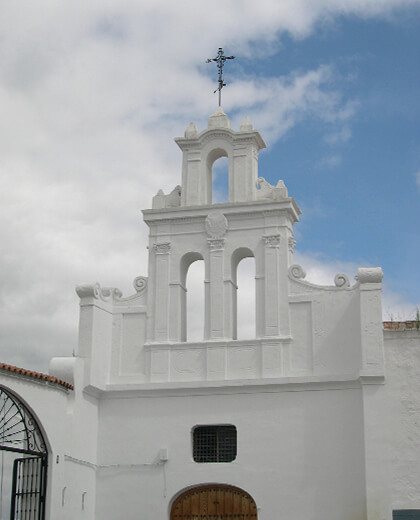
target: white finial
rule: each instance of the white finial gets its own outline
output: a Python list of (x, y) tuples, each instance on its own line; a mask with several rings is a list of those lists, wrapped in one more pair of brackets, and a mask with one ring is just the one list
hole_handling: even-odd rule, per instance
[(191, 122), (185, 131), (184, 135), (186, 139), (187, 138), (190, 139), (198, 137), (198, 129), (195, 123), (193, 122)]
[(246, 116), (243, 120), (240, 127), (240, 131), (251, 131), (254, 129), (251, 120)]
[(230, 121), (228, 117), (224, 112), (222, 108), (219, 106), (215, 113), (208, 119), (208, 128), (231, 128)]

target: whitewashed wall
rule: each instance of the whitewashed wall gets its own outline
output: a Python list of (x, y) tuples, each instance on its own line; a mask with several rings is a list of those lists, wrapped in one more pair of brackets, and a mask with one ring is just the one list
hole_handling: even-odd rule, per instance
[[(164, 391), (136, 397), (135, 393), (122, 397), (115, 394), (104, 397), (100, 404), (98, 460), (101, 465), (121, 465), (99, 470), (97, 485), (97, 519), (112, 520), (117, 518), (151, 520), (168, 518), (172, 501), (183, 489), (202, 483), (225, 483), (240, 487), (252, 495), (258, 507), (259, 520), (298, 518), (334, 520), (366, 517), (362, 390), (358, 383), (318, 383), (279, 385), (275, 388), (253, 388), (245, 386), (230, 390), (216, 389), (206, 393), (197, 389), (178, 392)], [(192, 428), (204, 424), (233, 424), (237, 427), (238, 453), (235, 462), (202, 464), (192, 461)], [(160, 448), (168, 448), (169, 460), (164, 464), (158, 464)], [(155, 466), (140, 466), (151, 463)]]
[(390, 404), (390, 415), (392, 419), (393, 450), (392, 455), (392, 496), (394, 509), (420, 509), (420, 330), (389, 330), (384, 332), (387, 382)]
[[(95, 399), (83, 395), (82, 362), (72, 359), (70, 382), (76, 384), (76, 391), (69, 391), (57, 385), (50, 385), (32, 378), (0, 372), (0, 384), (14, 393), (32, 412), (43, 432), (48, 448), (47, 498), (46, 507), (46, 520), (67, 520), (86, 519), (93, 520), (95, 516), (95, 490), (96, 478), (95, 471), (87, 465), (71, 461), (75, 459), (95, 463), (97, 439), (97, 404)], [(84, 494), (84, 503), (82, 508), (82, 498)]]

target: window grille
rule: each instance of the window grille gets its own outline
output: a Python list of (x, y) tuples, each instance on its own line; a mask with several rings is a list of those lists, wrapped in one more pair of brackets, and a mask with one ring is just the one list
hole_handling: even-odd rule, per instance
[(223, 426), (197, 426), (193, 432), (193, 457), (195, 462), (202, 463), (210, 463), (231, 462), (236, 459), (237, 449), (237, 434), (236, 427), (232, 425), (225, 425)]
[(394, 510), (393, 513), (393, 520), (420, 520), (420, 511), (418, 508), (417, 510), (413, 509), (407, 509), (405, 510)]

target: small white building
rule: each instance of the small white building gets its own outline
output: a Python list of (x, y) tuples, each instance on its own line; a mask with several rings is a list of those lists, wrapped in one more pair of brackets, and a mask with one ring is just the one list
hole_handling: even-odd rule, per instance
[[(0, 367), (1, 403), (0, 446), (16, 469), (8, 485), (12, 503), (11, 519), (85, 520), (246, 520), (385, 520), (420, 517), (420, 330), (383, 329), (381, 306), (381, 268), (360, 268), (352, 285), (346, 275), (337, 274), (334, 286), (319, 286), (305, 281), (304, 268), (293, 263), (293, 228), (301, 211), (281, 180), (273, 187), (258, 175), (258, 154), (266, 144), (247, 118), (238, 131), (232, 131), (228, 117), (219, 109), (209, 120), (207, 129), (199, 133), (193, 122), (176, 142), (183, 152), (182, 183), (167, 196), (160, 190), (143, 217), (150, 229), (148, 276), (134, 279), (135, 295), (123, 299), (119, 290), (94, 284), (76, 287), (80, 300), (79, 344), (76, 357), (52, 359), (49, 377), (4, 365)], [(254, 339), (237, 340), (237, 267), (246, 256), (255, 258), (256, 331)], [(194, 261), (204, 261), (204, 334), (201, 342), (187, 341), (187, 271)], [(212, 204), (212, 165), (220, 157), (228, 157), (229, 203)]]

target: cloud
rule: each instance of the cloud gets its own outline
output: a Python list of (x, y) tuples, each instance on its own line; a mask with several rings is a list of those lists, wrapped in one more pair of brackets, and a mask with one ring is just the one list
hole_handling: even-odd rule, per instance
[(396, 292), (389, 290), (386, 282), (385, 281), (383, 292), (382, 308), (384, 321), (404, 321), (415, 320), (417, 309), (420, 309), (420, 301), (414, 302), (407, 301), (402, 295)]
[[(357, 273), (359, 267), (371, 267), (366, 265), (359, 265), (354, 262), (346, 262), (334, 260), (315, 253), (301, 253), (297, 251), (294, 256), (294, 262), (302, 266), (306, 272), (305, 281), (320, 285), (334, 286), (334, 278), (336, 274), (343, 273), (347, 275), (351, 285), (355, 283), (354, 277)], [(386, 276), (383, 281), (382, 302), (383, 320), (390, 320), (392, 316), (395, 321), (414, 320), (417, 307), (419, 307), (419, 303), (409, 301), (400, 294), (390, 289)]]
[(234, 112), (233, 122), (237, 127), (245, 113), (250, 117), (254, 124), (263, 134), (269, 143), (277, 140), (298, 123), (308, 118), (315, 118), (335, 128), (340, 126), (354, 115), (356, 105), (353, 101), (343, 100), (339, 91), (334, 88), (334, 72), (331, 67), (321, 66), (317, 69), (304, 72), (293, 72), (287, 76), (279, 78), (250, 78), (233, 81), (225, 97), (228, 107), (234, 111), (241, 111), (237, 116)]
[(325, 142), (330, 145), (334, 145), (338, 143), (343, 143), (348, 141), (351, 137), (352, 133), (349, 127), (348, 126), (344, 126), (337, 131), (332, 133), (327, 134), (324, 138)]
[(305, 280), (318, 285), (334, 285), (334, 277), (338, 274), (345, 274), (348, 276), (351, 283), (355, 283), (354, 278), (357, 272), (359, 266), (353, 262), (346, 262), (325, 258), (321, 254), (311, 253), (301, 253), (297, 250), (294, 255), (294, 262), (302, 266), (306, 273)]
[(342, 160), (342, 156), (339, 154), (334, 154), (326, 156), (319, 161), (319, 166), (322, 168), (328, 168), (332, 169), (335, 168), (341, 164)]

